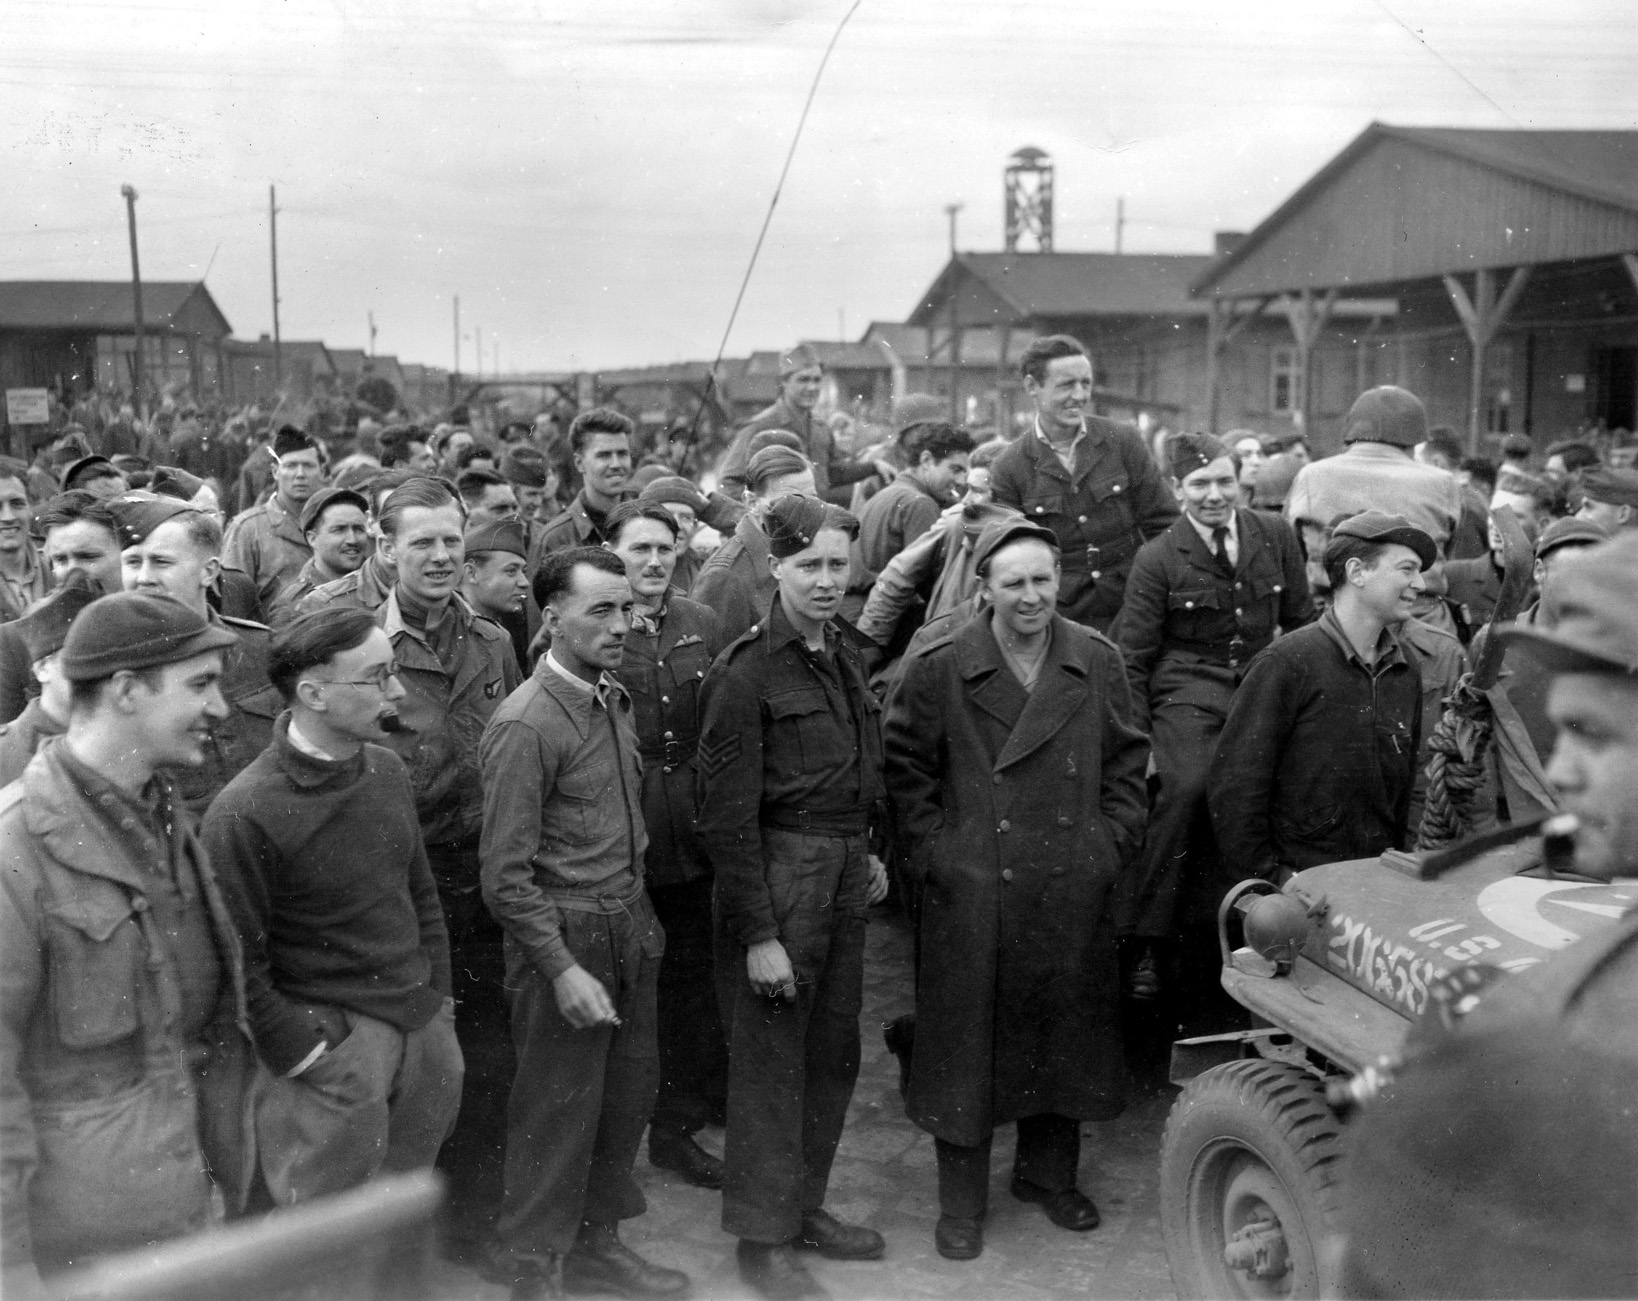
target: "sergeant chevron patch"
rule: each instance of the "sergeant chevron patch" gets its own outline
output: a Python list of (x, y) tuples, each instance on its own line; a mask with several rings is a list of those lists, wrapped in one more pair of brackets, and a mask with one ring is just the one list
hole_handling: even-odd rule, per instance
[(698, 765), (706, 777), (714, 777), (739, 759), (742, 752), (741, 734), (735, 732), (716, 741), (702, 739), (698, 752)]

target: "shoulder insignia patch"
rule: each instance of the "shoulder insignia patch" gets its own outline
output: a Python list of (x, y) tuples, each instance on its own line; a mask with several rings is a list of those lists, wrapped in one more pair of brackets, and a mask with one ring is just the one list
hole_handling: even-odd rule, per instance
[(740, 733), (736, 732), (715, 741), (709, 741), (702, 738), (698, 752), (699, 768), (707, 778), (715, 777), (739, 759), (742, 753), (742, 741)]

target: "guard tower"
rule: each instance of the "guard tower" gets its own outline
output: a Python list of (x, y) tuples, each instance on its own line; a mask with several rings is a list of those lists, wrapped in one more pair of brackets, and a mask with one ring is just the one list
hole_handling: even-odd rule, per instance
[(1054, 168), (1049, 156), (1041, 149), (1026, 145), (1011, 155), (1005, 170), (1005, 247), (1007, 252), (1019, 252), (1021, 240), (1032, 241), (1035, 246), (1021, 251), (1053, 252), (1053, 200)]

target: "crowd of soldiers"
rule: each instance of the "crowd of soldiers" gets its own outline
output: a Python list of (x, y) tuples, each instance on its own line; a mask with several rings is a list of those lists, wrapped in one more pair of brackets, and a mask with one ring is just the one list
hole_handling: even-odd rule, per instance
[[(585, 1292), (681, 1297), (691, 1280), (622, 1244), (618, 1224), (645, 1211), (636, 1156), (720, 1195), (742, 1278), (773, 1301), (827, 1295), (802, 1258), (879, 1259), (883, 1236), (826, 1211), (827, 1182), (859, 1068), (866, 914), (892, 894), (916, 927), (915, 1013), (887, 1026), (909, 1117), (936, 1140), (939, 1253), (961, 1261), (982, 1253), (993, 1133), (1017, 1126), (1010, 1192), (1071, 1233), (1096, 1229), (1100, 1211), (1078, 1184), (1083, 1124), (1123, 1109), (1122, 1000), (1204, 996), (1216, 986), (1215, 908), (1229, 884), (1414, 845), (1429, 739), (1506, 568), (1492, 507), (1511, 507), (1534, 544), (1537, 593), (1509, 644), (1485, 818), (1516, 821), (1569, 805), (1590, 784), (1550, 755), (1565, 711), (1549, 690), (1554, 672), (1638, 668), (1633, 630), (1597, 631), (1599, 583), (1633, 571), (1638, 477), (1580, 441), (1556, 447), (1540, 471), (1515, 457), (1482, 494), (1483, 471), (1402, 387), (1366, 391), (1346, 417), (1344, 453), (1309, 464), (1303, 440), (1179, 433), (1157, 440), (1092, 412), (1092, 361), (1073, 338), (1035, 340), (1019, 363), (1034, 420), (986, 443), (911, 400), (890, 440), (854, 455), (816, 413), (823, 370), (801, 347), (783, 357), (780, 400), (739, 430), (709, 491), (682, 437), (634, 467), (634, 424), (614, 409), (585, 410), (556, 443), (520, 424), (496, 447), (465, 430), (400, 427), (344, 453), (291, 425), (268, 430), (231, 489), (150, 453), (145, 470), (78, 443), (32, 467), (0, 461), (0, 862), (0, 1156), (6, 1295), (27, 1296), (90, 1260), (437, 1164), (448, 1180), (445, 1247), (523, 1297)], [(1589, 872), (1631, 874), (1620, 840)], [(726, 1126), (721, 1159), (697, 1141), (705, 1125)]]

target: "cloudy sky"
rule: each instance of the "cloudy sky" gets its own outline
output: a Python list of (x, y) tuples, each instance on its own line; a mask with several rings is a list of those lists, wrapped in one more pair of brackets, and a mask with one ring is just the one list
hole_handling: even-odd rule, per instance
[[(575, 369), (713, 356), (820, 57), (851, 0), (0, 0), (1, 279), (126, 278), (130, 273), (120, 184), (136, 186), (145, 278), (206, 279), (240, 338), (271, 330), (266, 187), (277, 184), (282, 334), (362, 348), (373, 310), (379, 351), (449, 367), (453, 359), (452, 297), (459, 294), (468, 372), (482, 328), (486, 369), (531, 369)], [(947, 252), (946, 203), (961, 202), (960, 247), (1001, 248), (1001, 172), (1008, 153), (1028, 143), (1056, 161), (1059, 249), (1111, 249), (1117, 196), (1125, 196), (1127, 251), (1208, 251), (1213, 230), (1251, 227), (1367, 124), (1638, 128), (1638, 37), (1629, 0), (1253, 0), (862, 0), (834, 50), (727, 351), (732, 355), (808, 337), (857, 337), (872, 319), (902, 320), (937, 273)]]

